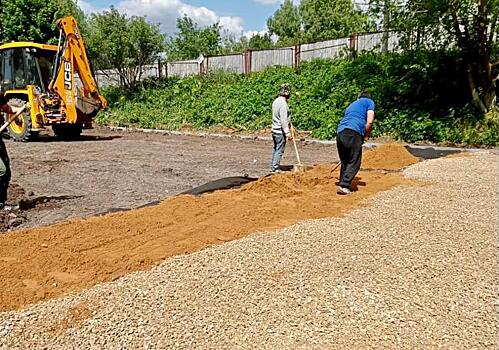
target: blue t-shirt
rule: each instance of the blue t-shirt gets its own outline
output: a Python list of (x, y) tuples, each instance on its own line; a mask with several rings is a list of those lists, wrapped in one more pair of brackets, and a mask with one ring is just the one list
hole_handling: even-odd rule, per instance
[(350, 105), (346, 110), (344, 116), (339, 125), (337, 130), (337, 134), (347, 129), (353, 130), (363, 136), (364, 136), (367, 122), (367, 112), (370, 110), (375, 111), (375, 104), (373, 100), (369, 98), (361, 98), (350, 104)]

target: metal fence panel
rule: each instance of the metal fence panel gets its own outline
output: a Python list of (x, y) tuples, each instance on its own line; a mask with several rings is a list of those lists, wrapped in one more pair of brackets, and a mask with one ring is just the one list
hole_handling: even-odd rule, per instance
[(400, 44), (401, 36), (397, 33), (390, 33), (388, 43), (388, 50), (394, 52), (399, 52), (401, 49)]
[(388, 35), (388, 51), (397, 51), (399, 48), (399, 44), (400, 38), (398, 33), (392, 32), (387, 34), (383, 33), (376, 33), (360, 35), (357, 38), (357, 43), (356, 48), (359, 52), (363, 51), (372, 50), (379, 52), (383, 51), (383, 40), (385, 35)]
[[(198, 60), (176, 61), (164, 64), (150, 65), (146, 66), (142, 75), (143, 80), (151, 77), (170, 76), (183, 77), (202, 74), (218, 70), (239, 74), (260, 71), (273, 66), (294, 66), (299, 65), (301, 61), (310, 61), (317, 58), (328, 59), (342, 57), (348, 47), (358, 52), (370, 50), (381, 52), (383, 48), (383, 41), (385, 33), (371, 33), (355, 35), (350, 38), (345, 38), (314, 43), (298, 45), (298, 53), (295, 47), (288, 47), (270, 50), (252, 51), (242, 54), (237, 54), (222, 56), (216, 56), (204, 58), (201, 56)], [(120, 85), (120, 78), (116, 70), (96, 71), (96, 80), (100, 86)], [(391, 31), (388, 35), (388, 51), (400, 51), (400, 34)]]
[(309, 44), (305, 44), (301, 45), (301, 54), (300, 56), (302, 61), (310, 61), (317, 58), (325, 59), (341, 57), (345, 50), (345, 49), (349, 47), (349, 38), (342, 38), (344, 39), (339, 39), (320, 42)]
[(100, 70), (102, 71), (97, 71), (95, 74), (95, 79), (99, 87), (114, 86), (119, 86), (121, 80), (119, 75), (117, 71), (115, 70)]
[(356, 49), (359, 51), (378, 49), (378, 48), (381, 49), (383, 36), (383, 33), (377, 33), (373, 34), (359, 35), (357, 38), (357, 44)]
[(167, 62), (167, 75), (169, 76), (184, 77), (192, 75), (197, 75), (200, 73), (200, 69), (198, 61), (194, 60), (186, 61)]
[(143, 66), (142, 78), (144, 79), (149, 78), (155, 78), (160, 76), (159, 72), (158, 71), (158, 66), (156, 65), (145, 65), (147, 66)]
[(244, 54), (238, 54), (235, 55), (207, 57), (205, 63), (207, 72), (210, 72), (220, 70), (227, 72), (236, 73), (240, 74), (244, 73)]
[(256, 51), (251, 52), (251, 71), (262, 71), (268, 67), (275, 66), (294, 66), (295, 56), (294, 48), (287, 47), (289, 48), (276, 49), (272, 50)]

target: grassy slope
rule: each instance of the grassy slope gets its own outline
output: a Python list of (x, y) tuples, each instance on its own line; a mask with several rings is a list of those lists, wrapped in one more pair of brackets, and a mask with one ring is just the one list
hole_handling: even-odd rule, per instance
[(223, 127), (252, 131), (268, 128), (270, 124), (270, 107), (279, 85), (285, 81), (293, 86), (293, 96), (290, 102), (293, 114), (293, 121), (299, 129), (311, 131), (313, 136), (324, 139), (332, 138), (345, 109), (362, 89), (370, 90), (377, 105), (377, 121), (374, 132), (376, 136), (386, 135), (412, 142), (421, 141), (498, 145), (499, 125), (496, 113), (485, 117), (475, 115), (465, 103), (468, 99), (466, 82), (462, 79), (465, 75), (459, 62), (451, 53), (410, 53), (405, 55), (391, 54), (383, 56), (367, 54), (352, 60), (325, 60), (303, 64), (299, 73), (295, 73), (292, 68), (278, 67), (246, 76), (217, 73), (211, 74), (203, 78), (195, 77), (147, 82), (145, 89), (126, 94), (118, 89), (110, 89), (105, 92), (111, 103), (111, 111), (100, 115), (98, 121), (103, 124), (175, 130), (187, 125), (196, 129)]

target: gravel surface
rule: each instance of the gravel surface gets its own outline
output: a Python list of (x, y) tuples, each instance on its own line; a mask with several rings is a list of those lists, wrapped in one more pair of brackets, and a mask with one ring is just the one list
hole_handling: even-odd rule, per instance
[(148, 272), (136, 273), (60, 300), (54, 300), (20, 311), (0, 314), (0, 349), (73, 349), (288, 349), (363, 348), (424, 349), (441, 347), (450, 349), (497, 348), (497, 302), (498, 156), (482, 153), (471, 156), (432, 160), (417, 164), (406, 170), (407, 176), (432, 181), (429, 185), (418, 187), (400, 187), (376, 196), (371, 206), (357, 210), (343, 219), (327, 219), (304, 222), (280, 231), (258, 234), (193, 254), (172, 258)]

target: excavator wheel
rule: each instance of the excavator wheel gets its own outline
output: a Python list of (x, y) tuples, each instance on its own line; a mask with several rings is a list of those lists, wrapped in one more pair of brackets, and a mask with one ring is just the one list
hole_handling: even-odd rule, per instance
[(59, 138), (63, 140), (77, 140), (80, 136), (82, 132), (83, 126), (82, 124), (53, 124), (52, 129), (55, 135)]
[[(37, 136), (38, 136), (38, 132), (32, 131), (32, 126), (31, 117), (29, 111), (26, 111), (14, 121), (10, 124), (8, 128), (8, 132), (12, 140), (20, 142), (25, 142), (31, 140)], [(8, 100), (8, 104), (14, 107), (20, 107), (24, 106), (26, 102), (20, 99), (16, 98), (12, 98)]]

